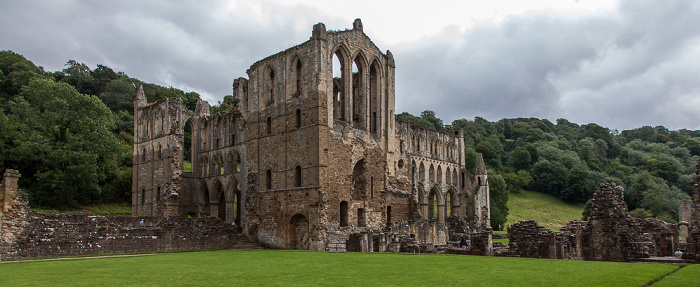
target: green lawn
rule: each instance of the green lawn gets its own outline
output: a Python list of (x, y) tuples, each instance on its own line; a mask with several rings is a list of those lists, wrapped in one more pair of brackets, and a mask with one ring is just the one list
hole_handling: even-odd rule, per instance
[[(56, 261), (8, 262), (0, 264), (0, 277), (4, 286), (125, 286), (211, 285), (222, 286), (437, 286), (642, 286), (679, 268), (671, 265), (581, 261), (449, 255), (376, 253), (338, 253), (271, 250), (228, 250), (219, 251), (162, 254), (134, 257), (60, 260)], [(697, 285), (697, 272), (689, 269), (687, 273), (677, 272), (671, 276), (695, 281), (683, 281), (683, 286), (687, 286), (686, 282)]]
[(515, 193), (510, 193), (508, 202), (509, 212), (506, 224), (511, 225), (517, 221), (530, 220), (535, 220), (542, 226), (557, 231), (571, 220), (580, 220), (585, 204), (568, 204), (553, 196), (532, 191), (521, 190)]
[(700, 264), (693, 265), (688, 265), (674, 273), (669, 275), (659, 282), (652, 286), (670, 286), (674, 287), (683, 286), (700, 286)]

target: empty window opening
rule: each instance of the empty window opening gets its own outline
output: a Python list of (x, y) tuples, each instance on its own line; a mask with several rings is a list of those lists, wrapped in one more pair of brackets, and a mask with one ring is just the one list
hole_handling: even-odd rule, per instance
[(296, 91), (295, 91), (297, 95), (300, 95), (302, 91), (302, 65), (300, 60), (298, 58), (296, 62), (295, 72), (296, 80), (295, 78), (296, 87)]
[(146, 192), (145, 189), (142, 189), (141, 194), (141, 199), (140, 197), (141, 204), (145, 204), (146, 200), (145, 201), (146, 196)]
[(266, 132), (269, 136), (272, 132), (272, 126), (271, 117), (268, 116), (266, 120)]
[(357, 223), (358, 227), (362, 227), (366, 226), (365, 222), (366, 222), (365, 216), (365, 212), (363, 208), (358, 208), (358, 215), (357, 217), (358, 221)]
[(340, 49), (333, 54), (332, 65), (332, 71), (333, 93), (334, 119), (345, 120), (345, 73), (344, 60), (343, 55)]
[(391, 225), (392, 221), (392, 213), (391, 206), (387, 206), (386, 209), (386, 218), (387, 226)]
[(274, 102), (275, 96), (275, 73), (273, 69), (271, 67), (268, 74), (268, 83), (269, 97), (269, 101), (270, 103)]
[(297, 187), (301, 187), (302, 185), (302, 171), (301, 166), (297, 165), (294, 169), (294, 186)]
[(162, 145), (160, 142), (158, 145), (157, 155), (158, 153), (158, 159), (161, 159), (162, 157)]
[(300, 128), (301, 126), (301, 110), (299, 109), (297, 109), (295, 113), (295, 124), (296, 128)]
[(156, 190), (156, 195), (155, 200), (156, 202), (159, 201), (159, 200), (161, 196), (161, 189), (159, 185)]
[(365, 121), (365, 114), (366, 106), (365, 108), (364, 75), (364, 71), (362, 63), (362, 57), (358, 56), (353, 62), (352, 67), (352, 94), (352, 121), (358, 124), (363, 125)]
[(266, 182), (266, 188), (267, 190), (271, 190), (272, 188), (272, 174), (270, 169), (268, 169), (267, 171), (266, 169), (266, 174), (265, 178)]
[(341, 227), (345, 227), (348, 226), (348, 202), (344, 201), (343, 200), (340, 204), (340, 225)]
[[(378, 101), (379, 95), (379, 80), (377, 64), (375, 61), (370, 68), (370, 78), (369, 82), (370, 94), (370, 103), (369, 107), (370, 111), (370, 133), (377, 133), (378, 119), (377, 117), (379, 109)], [(402, 153), (404, 148), (401, 148)]]
[(448, 217), (452, 215), (452, 208), (451, 195), (449, 191), (446, 195), (445, 202), (446, 213), (446, 217)]
[(365, 160), (363, 159), (357, 162), (353, 169), (353, 173), (352, 182), (353, 183), (352, 190), (352, 198), (355, 200), (360, 200), (366, 197), (366, 173)]

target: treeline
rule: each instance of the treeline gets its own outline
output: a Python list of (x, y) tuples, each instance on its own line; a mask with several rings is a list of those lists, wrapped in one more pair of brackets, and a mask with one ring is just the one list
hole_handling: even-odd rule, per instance
[(103, 65), (98, 65), (93, 69), (82, 63), (69, 59), (62, 71), (49, 72), (19, 54), (9, 51), (0, 51), (0, 169), (18, 169), (22, 175), (19, 186), (30, 195), (30, 203), (33, 207), (71, 209), (79, 206), (99, 203), (130, 202), (131, 192), (133, 137), (133, 100), (139, 85), (143, 85), (148, 102), (168, 97), (180, 97), (188, 108), (193, 109), (200, 96), (193, 92), (187, 93), (171, 87), (167, 88), (143, 82)]
[(552, 195), (569, 202), (589, 202), (597, 186), (604, 182), (614, 182), (625, 188), (625, 199), (633, 215), (639, 217), (656, 217), (671, 222), (677, 222), (679, 202), (692, 194), (692, 181), (700, 150), (700, 131), (682, 130), (672, 131), (662, 126), (651, 127), (647, 126), (621, 132), (594, 124), (579, 125), (560, 118), (554, 124), (547, 119), (528, 118), (502, 119), (494, 123), (477, 116), (474, 120), (461, 119), (453, 121), (451, 125), (446, 125), (431, 111), (425, 111), (418, 117), (405, 113), (397, 115), (398, 119), (410, 121), (438, 130), (461, 129), (465, 131), (465, 148), (467, 168), (473, 169), (477, 153), (482, 153), (489, 170), (489, 178), (491, 189), (492, 225), (496, 227), (505, 222), (508, 212), (507, 206), (508, 192), (516, 192), (521, 189), (533, 190)]

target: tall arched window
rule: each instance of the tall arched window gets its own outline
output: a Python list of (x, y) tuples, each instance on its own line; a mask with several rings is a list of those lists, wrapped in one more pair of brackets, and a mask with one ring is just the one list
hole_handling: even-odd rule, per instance
[(274, 102), (275, 96), (275, 73), (273, 69), (271, 68), (270, 67), (268, 74), (268, 80), (269, 98), (270, 96), (269, 101), (270, 103)]
[(379, 112), (380, 110), (378, 102), (379, 96), (379, 87), (380, 83), (379, 78), (378, 65), (376, 61), (370, 66), (370, 77), (369, 81), (370, 95), (370, 104), (369, 108), (370, 122), (370, 133), (376, 133), (377, 131)]
[(345, 62), (343, 53), (340, 48), (334, 52), (332, 62), (332, 71), (333, 97), (334, 119), (345, 120)]
[(295, 67), (295, 79), (296, 87), (295, 92), (299, 94), (301, 94), (302, 90), (302, 65), (300, 60), (298, 59), (297, 59)]

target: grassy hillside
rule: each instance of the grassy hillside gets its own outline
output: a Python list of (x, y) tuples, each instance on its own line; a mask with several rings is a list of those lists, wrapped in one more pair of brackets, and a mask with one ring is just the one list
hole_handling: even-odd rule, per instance
[(535, 220), (542, 226), (558, 231), (563, 226), (572, 220), (581, 219), (581, 212), (583, 211), (585, 204), (568, 204), (553, 196), (532, 191), (521, 190), (515, 193), (510, 193), (508, 202), (509, 210), (509, 215), (506, 224), (511, 225), (517, 221), (530, 220)]

